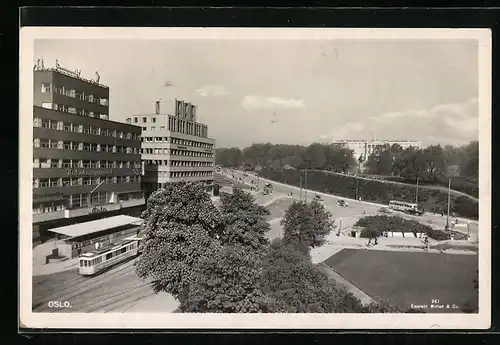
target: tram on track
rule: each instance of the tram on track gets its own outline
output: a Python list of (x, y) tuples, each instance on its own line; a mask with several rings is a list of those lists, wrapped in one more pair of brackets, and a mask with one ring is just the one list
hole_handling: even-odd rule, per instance
[(389, 208), (397, 211), (401, 211), (407, 213), (407, 214), (418, 215), (420, 216), (424, 213), (422, 209), (419, 209), (417, 204), (393, 200), (392, 199), (389, 203)]
[(93, 250), (80, 255), (78, 260), (79, 274), (86, 276), (93, 276), (106, 269), (116, 265), (124, 261), (129, 258), (137, 256), (140, 252), (140, 246), (141, 238), (137, 237), (130, 237), (117, 244), (113, 244), (105, 248)]

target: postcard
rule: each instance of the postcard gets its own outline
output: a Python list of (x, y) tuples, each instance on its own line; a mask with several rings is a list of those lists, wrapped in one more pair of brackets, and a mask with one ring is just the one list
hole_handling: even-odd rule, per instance
[(25, 27), (20, 30), (20, 69), (19, 328), (68, 329), (180, 329), (485, 329), (490, 327), (491, 293), (491, 31), (482, 29), (370, 29)]

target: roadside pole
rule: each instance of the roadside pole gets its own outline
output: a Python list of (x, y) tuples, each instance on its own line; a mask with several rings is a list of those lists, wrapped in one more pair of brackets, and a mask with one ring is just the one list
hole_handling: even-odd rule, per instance
[(305, 170), (305, 181), (304, 185), (305, 193), (305, 201), (307, 204), (307, 167)]

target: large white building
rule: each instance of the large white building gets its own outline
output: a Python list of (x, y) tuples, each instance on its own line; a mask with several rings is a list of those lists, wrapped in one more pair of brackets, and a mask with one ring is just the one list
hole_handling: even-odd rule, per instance
[(206, 183), (209, 190), (213, 187), (215, 164), (215, 139), (209, 138), (207, 126), (196, 121), (196, 107), (190, 103), (175, 99), (175, 115), (160, 112), (160, 102), (156, 101), (155, 113), (134, 115), (127, 119), (127, 123), (142, 127), (141, 142), (141, 158), (143, 165), (143, 189), (148, 193), (163, 187), (165, 183), (183, 180), (190, 181), (201, 181)]
[(357, 160), (362, 154), (364, 161), (378, 148), (383, 147), (387, 145), (391, 146), (395, 144), (400, 145), (404, 150), (410, 147), (414, 147), (420, 150), (422, 146), (420, 141), (382, 140), (337, 140), (332, 143), (334, 144), (338, 144), (343, 146), (354, 151), (354, 156)]

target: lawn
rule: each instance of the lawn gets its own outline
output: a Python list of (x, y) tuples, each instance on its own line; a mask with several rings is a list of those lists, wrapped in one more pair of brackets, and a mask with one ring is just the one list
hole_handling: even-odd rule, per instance
[(432, 299), (438, 299), (442, 305), (453, 304), (458, 305), (460, 309), (426, 309), (425, 312), (458, 312), (469, 307), (475, 308), (478, 302), (473, 282), (477, 275), (478, 261), (477, 255), (457, 255), (414, 252), (380, 251), (372, 250), (344, 249), (323, 262), (367, 294), (373, 297), (377, 296), (389, 299), (398, 307), (404, 310), (410, 309), (411, 304), (430, 305)]

